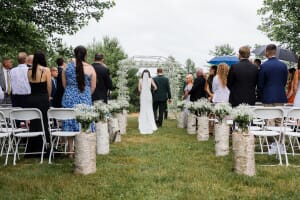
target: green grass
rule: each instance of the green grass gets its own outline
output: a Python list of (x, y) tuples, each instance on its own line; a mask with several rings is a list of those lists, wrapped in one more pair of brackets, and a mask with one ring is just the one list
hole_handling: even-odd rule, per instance
[[(137, 119), (132, 116), (129, 120), (128, 134), (122, 136), (122, 142), (111, 145), (110, 155), (97, 156), (97, 170), (96, 174), (85, 176), (72, 174), (72, 161), (68, 158), (55, 159), (54, 164), (48, 165), (46, 159), (44, 164), (40, 165), (38, 159), (21, 159), (16, 166), (12, 166), (11, 157), (9, 166), (0, 166), (0, 199), (102, 199), (198, 199), (300, 199), (299, 188), (300, 181), (299, 176), (300, 168), (280, 166), (272, 167), (256, 166), (257, 174), (254, 178), (235, 174), (232, 170), (232, 155), (221, 157), (214, 157), (214, 144), (212, 136), (208, 142), (198, 142), (195, 135), (188, 135), (185, 130), (176, 128), (176, 121), (170, 120), (164, 122), (164, 126), (152, 135), (139, 135), (137, 127)], [(262, 164), (266, 161), (276, 164), (277, 160), (272, 156), (263, 155), (256, 158), (257, 164)], [(290, 161), (295, 164), (300, 164), (298, 156)], [(4, 163), (3, 156), (0, 161)]]

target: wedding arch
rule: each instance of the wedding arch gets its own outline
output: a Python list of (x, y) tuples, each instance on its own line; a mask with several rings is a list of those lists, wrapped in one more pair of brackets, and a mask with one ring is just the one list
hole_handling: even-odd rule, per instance
[(175, 114), (178, 100), (178, 95), (180, 91), (180, 80), (181, 76), (182, 68), (181, 64), (173, 60), (173, 59), (160, 56), (135, 56), (130, 58), (120, 61), (119, 69), (117, 73), (118, 75), (118, 81), (117, 85), (118, 91), (118, 99), (120, 99), (129, 101), (129, 90), (127, 84), (128, 82), (127, 78), (129, 70), (135, 68), (135, 69), (146, 68), (157, 68), (161, 67), (165, 76), (169, 78), (171, 91), (172, 95), (172, 103), (168, 105), (168, 111)]

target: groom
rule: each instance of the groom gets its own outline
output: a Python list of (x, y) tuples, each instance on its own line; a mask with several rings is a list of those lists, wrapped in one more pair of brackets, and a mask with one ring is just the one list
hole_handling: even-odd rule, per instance
[[(158, 127), (161, 127), (162, 125), (163, 119), (163, 115), (166, 109), (168, 99), (169, 103), (171, 102), (171, 94), (169, 82), (169, 79), (163, 75), (163, 71), (162, 68), (158, 68), (157, 71), (157, 76), (153, 78), (154, 81), (158, 89), (153, 92), (153, 108), (155, 120)], [(159, 108), (159, 115), (157, 119), (157, 111)]]

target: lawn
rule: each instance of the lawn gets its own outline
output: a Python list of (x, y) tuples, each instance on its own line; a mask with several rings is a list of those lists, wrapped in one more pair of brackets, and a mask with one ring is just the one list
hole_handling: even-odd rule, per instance
[[(130, 117), (127, 134), (122, 137), (122, 143), (111, 144), (110, 155), (97, 156), (97, 173), (89, 176), (73, 175), (72, 170), (72, 160), (68, 158), (58, 158), (54, 160), (54, 164), (49, 165), (46, 159), (44, 164), (40, 164), (38, 159), (21, 159), (16, 166), (12, 166), (11, 158), (9, 165), (0, 167), (0, 199), (102, 199), (186, 199), (190, 200), (195, 199), (300, 199), (299, 189), (300, 181), (298, 175), (300, 168), (280, 166), (271, 167), (257, 166), (257, 174), (254, 178), (235, 174), (232, 170), (232, 155), (221, 157), (214, 157), (214, 144), (212, 136), (208, 142), (198, 142), (195, 135), (187, 135), (186, 130), (176, 128), (176, 121), (172, 120), (165, 121), (164, 126), (152, 135), (139, 135), (137, 128), (137, 117)], [(277, 160), (272, 156), (263, 155), (256, 158), (257, 164), (262, 164), (266, 161), (276, 164)], [(299, 158), (297, 156), (289, 162), (300, 165)], [(4, 164), (3, 156), (0, 160)]]

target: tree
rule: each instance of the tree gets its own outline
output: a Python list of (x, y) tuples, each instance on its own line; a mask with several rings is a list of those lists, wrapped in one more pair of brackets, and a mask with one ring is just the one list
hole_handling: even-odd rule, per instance
[(222, 56), (227, 55), (231, 56), (235, 54), (234, 50), (233, 46), (232, 48), (229, 44), (221, 44), (223, 45), (216, 46), (215, 45), (214, 50), (210, 50), (209, 54), (213, 56)]
[[(94, 39), (93, 43), (87, 46), (88, 55), (87, 60), (89, 63), (93, 63), (95, 54), (100, 53), (104, 54), (104, 61), (105, 63), (108, 67), (109, 68), (112, 79), (113, 85), (113, 89), (115, 89), (118, 77), (117, 72), (119, 68), (119, 61), (123, 60), (123, 59), (127, 58), (127, 56), (125, 52), (119, 43), (118, 39), (116, 38), (110, 38), (106, 35), (101, 42), (96, 42)], [(116, 91), (114, 91), (112, 96), (116, 98)]]
[(261, 15), (262, 22), (258, 29), (266, 33), (268, 37), (272, 40), (274, 40), (286, 45), (287, 47), (296, 52), (300, 53), (300, 22), (299, 24), (300, 16), (300, 0), (284, 0), (286, 1), (278, 0), (263, 0), (263, 7), (258, 10), (258, 14)]
[(196, 70), (195, 67), (195, 63), (189, 58), (188, 58), (185, 63), (186, 67), (185, 65), (187, 73), (194, 74)]
[(49, 51), (61, 42), (57, 35), (68, 34), (73, 34), (88, 23), (88, 21), (92, 18), (98, 21), (103, 15), (104, 10), (114, 6), (114, 1), (82, 0), (68, 0), (64, 1), (60, 0), (26, 0), (22, 1), (18, 0), (0, 0), (0, 25), (0, 53), (8, 55), (20, 51), (34, 52), (38, 49), (40, 50)]

